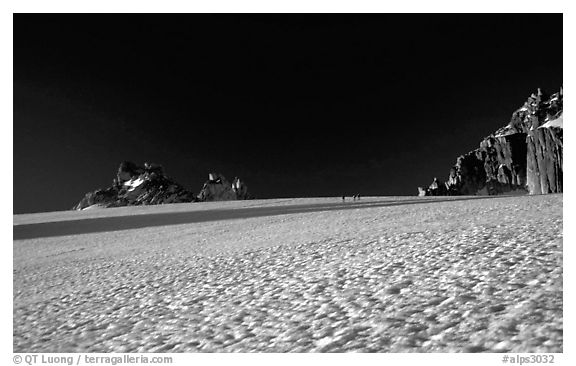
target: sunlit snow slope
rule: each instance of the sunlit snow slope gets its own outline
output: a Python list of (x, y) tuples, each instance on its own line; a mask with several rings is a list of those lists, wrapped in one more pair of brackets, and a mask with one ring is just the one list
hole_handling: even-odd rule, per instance
[(505, 197), (363, 198), (359, 201), (324, 198), (182, 204), (23, 215), (14, 215), (14, 352), (223, 352), (344, 351), (409, 352), (563, 352), (562, 286), (562, 195)]

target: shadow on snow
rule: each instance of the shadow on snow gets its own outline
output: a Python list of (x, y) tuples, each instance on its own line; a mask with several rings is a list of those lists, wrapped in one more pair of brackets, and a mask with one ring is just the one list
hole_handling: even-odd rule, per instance
[(261, 217), (293, 214), (381, 207), (458, 201), (484, 199), (505, 198), (510, 196), (469, 196), (465, 197), (420, 198), (380, 202), (342, 202), (288, 206), (258, 207), (235, 209), (219, 209), (204, 211), (147, 214), (141, 215), (95, 218), (64, 221), (17, 225), (13, 226), (13, 240), (19, 240), (46, 237), (50, 237), (125, 230), (149, 227), (176, 225), (203, 222)]

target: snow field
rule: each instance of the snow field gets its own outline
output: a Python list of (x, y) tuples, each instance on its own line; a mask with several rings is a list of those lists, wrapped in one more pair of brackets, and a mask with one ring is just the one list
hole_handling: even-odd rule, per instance
[(551, 195), (417, 204), (280, 215), (25, 240), (14, 241), (14, 352), (484, 352), (563, 352), (562, 295), (562, 195)]

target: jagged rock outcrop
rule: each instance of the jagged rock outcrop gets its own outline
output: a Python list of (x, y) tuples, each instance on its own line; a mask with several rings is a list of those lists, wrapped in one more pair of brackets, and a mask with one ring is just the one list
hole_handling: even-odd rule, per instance
[(251, 198), (250, 194), (249, 196), (247, 185), (237, 177), (236, 176), (232, 184), (232, 188), (233, 190), (236, 194), (236, 199), (241, 200), (246, 200)]
[(72, 209), (76, 210), (80, 210), (97, 207), (113, 207), (139, 205), (152, 205), (170, 203), (191, 202), (195, 201), (194, 195), (183, 187), (165, 175), (161, 166), (154, 164), (145, 163), (144, 167), (140, 167), (130, 161), (121, 163), (116, 176), (111, 187), (94, 191), (86, 194), (84, 198)]
[(214, 201), (237, 200), (244, 200), (250, 198), (247, 187), (243, 181), (236, 177), (231, 185), (222, 174), (214, 173), (210, 173), (208, 181), (206, 181), (197, 197), (198, 201)]
[(479, 148), (458, 157), (456, 164), (451, 168), (448, 179), (444, 184), (440, 184), (435, 180), (427, 189), (419, 187), (419, 195), (495, 195), (514, 191), (535, 194), (541, 194), (562, 192), (563, 152), (563, 90), (550, 96), (538, 88), (538, 93), (531, 95), (521, 108), (513, 113), (510, 123), (481, 141)]

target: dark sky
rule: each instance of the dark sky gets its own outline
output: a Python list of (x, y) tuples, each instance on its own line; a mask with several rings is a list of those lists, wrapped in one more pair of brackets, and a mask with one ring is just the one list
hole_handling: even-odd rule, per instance
[(231, 180), (235, 175), (243, 178), (256, 198), (326, 196), (359, 193), (363, 195), (416, 195), (418, 185), (428, 185), (434, 176), (445, 179), (457, 156), (477, 147), (480, 139), (508, 122), (511, 115), (538, 86), (553, 93), (562, 85), (562, 15), (406, 15), (396, 14), (334, 15), (213, 15), (205, 14), (151, 15), (49, 15), (15, 14), (14, 25), (14, 213), (66, 210), (76, 204), (86, 192), (110, 186), (120, 161), (153, 162), (163, 165), (168, 175), (197, 194), (210, 171), (220, 172)]

